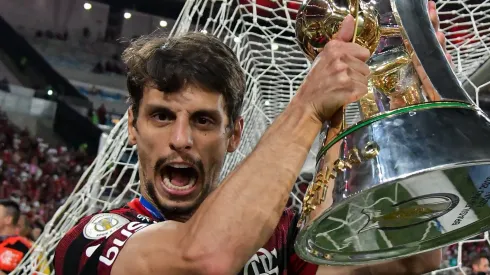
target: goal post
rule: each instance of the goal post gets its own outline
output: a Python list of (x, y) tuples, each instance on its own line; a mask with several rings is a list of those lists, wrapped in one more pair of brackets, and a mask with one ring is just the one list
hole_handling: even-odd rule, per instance
[[(302, 3), (300, 0), (188, 0), (185, 5), (170, 35), (177, 35), (190, 31), (202, 31), (217, 36), (235, 52), (246, 76), (247, 85), (243, 111), (245, 126), (242, 141), (236, 153), (227, 155), (221, 177), (225, 176), (252, 151), (263, 133), (288, 104), (310, 69), (311, 65), (295, 42), (294, 29), (296, 12)], [(113, 208), (139, 195), (137, 168), (136, 147), (127, 145), (127, 113), (112, 130), (105, 140), (103, 148), (95, 160), (83, 175), (74, 191), (56, 213), (30, 252), (13, 274), (30, 274), (37, 270), (37, 274), (54, 274), (53, 270), (46, 272), (41, 271), (38, 259), (43, 258), (43, 264), (52, 264), (56, 245), (61, 238), (81, 217), (94, 211)], [(463, 85), (475, 102), (490, 111), (490, 0), (437, 0), (436, 4), (441, 19), (440, 25), (447, 38), (447, 47), (453, 59), (455, 72)], [(310, 150), (308, 162), (305, 166), (292, 191), (288, 206), (299, 211), (306, 188), (313, 178), (313, 161), (317, 152), (316, 145)], [(451, 257), (456, 258), (456, 262), (446, 259), (441, 265), (441, 269), (431, 274), (456, 274), (463, 271), (464, 262), (462, 256), (464, 245), (469, 242), (489, 242), (488, 232), (479, 237), (455, 244)]]

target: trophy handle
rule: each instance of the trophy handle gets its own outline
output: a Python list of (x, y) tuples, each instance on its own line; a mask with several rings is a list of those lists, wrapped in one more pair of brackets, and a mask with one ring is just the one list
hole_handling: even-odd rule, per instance
[(437, 39), (436, 34), (429, 17), (427, 5), (427, 1), (413, 0), (391, 0), (393, 12), (396, 20), (400, 26), (403, 26), (404, 34), (410, 43), (415, 53), (433, 86), (441, 97), (441, 99), (462, 101), (474, 104), (471, 98), (462, 87), (458, 80), (445, 56), (444, 52)]

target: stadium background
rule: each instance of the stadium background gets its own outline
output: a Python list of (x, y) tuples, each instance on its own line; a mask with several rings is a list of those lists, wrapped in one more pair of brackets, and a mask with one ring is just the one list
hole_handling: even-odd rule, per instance
[[(18, 268), (16, 274), (29, 274), (42, 256), (49, 265), (52, 261), (52, 250), (63, 233), (71, 227), (80, 216), (125, 202), (138, 194), (135, 148), (126, 145), (125, 112), (127, 108), (124, 71), (119, 56), (129, 39), (156, 31), (166, 35), (175, 35), (188, 30), (208, 32), (219, 37), (235, 51), (247, 75), (247, 93), (244, 112), (246, 122), (244, 140), (238, 152), (227, 157), (223, 177), (253, 149), (260, 135), (289, 102), (310, 66), (294, 42), (294, 17), (301, 2), (297, 0), (196, 0), (192, 1), (178, 0), (101, 0), (97, 1), (63, 0), (0, 0), (0, 30), (6, 39), (0, 39), (0, 198), (12, 198), (18, 201), (27, 220), (26, 230), (43, 227), (43, 233), (37, 241), (31, 256)], [(490, 0), (437, 0), (441, 26), (448, 39), (447, 46), (453, 58), (456, 73), (466, 90), (485, 111), (490, 112)], [(445, 249), (445, 256), (439, 274), (463, 274), (470, 258), (477, 254), (489, 255), (488, 233)], [(316, 142), (291, 194), (290, 207), (299, 209), (306, 186), (312, 178), (313, 158), (319, 146)]]

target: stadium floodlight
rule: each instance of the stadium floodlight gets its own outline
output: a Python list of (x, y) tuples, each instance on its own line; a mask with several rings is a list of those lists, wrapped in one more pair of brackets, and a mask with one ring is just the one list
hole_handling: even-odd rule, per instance
[(87, 2), (83, 4), (85, 5), (83, 6), (85, 10), (90, 10), (92, 7), (91, 3)]
[[(171, 32), (171, 36), (178, 35), (184, 32), (206, 30), (231, 47), (236, 54), (242, 67), (246, 72), (247, 87), (242, 114), (245, 120), (242, 141), (237, 151), (227, 156), (222, 172), (222, 177), (226, 175), (254, 149), (261, 135), (291, 100), (310, 68), (310, 64), (294, 41), (296, 12), (303, 0), (276, 1), (270, 0), (250, 0), (212, 1), (214, 6), (210, 13), (203, 13), (211, 1), (205, 0), (193, 0), (187, 2)], [(93, 163), (85, 172), (72, 193), (47, 224), (41, 236), (28, 256), (24, 258), (23, 262), (12, 274), (32, 274), (43, 263), (52, 263), (54, 250), (59, 240), (81, 217), (98, 210), (111, 209), (139, 195), (138, 170), (138, 164), (134, 159), (136, 148), (128, 145), (127, 114), (119, 122), (109, 134), (102, 149)], [(484, 92), (490, 85), (489, 72), (483, 65), (490, 57), (490, 0), (438, 0), (436, 4), (440, 18), (441, 29), (446, 35), (448, 49), (453, 59), (454, 69), (460, 81), (472, 89), (476, 96), (480, 95), (479, 103), (483, 103)], [(288, 206), (300, 212), (306, 188), (313, 178), (315, 156), (318, 151), (318, 144), (312, 147), (309, 160), (313, 165), (305, 165), (292, 190)], [(456, 274), (463, 269), (463, 244), (471, 242), (488, 242), (490, 236), (486, 233), (477, 239), (461, 242), (456, 245), (457, 264), (453, 266), (448, 262), (441, 265), (442, 270), (437, 271), (432, 274)], [(486, 71), (480, 73), (486, 80), (474, 80), (474, 74), (482, 69)], [(272, 50), (274, 41), (281, 44), (281, 50)], [(235, 37), (240, 37), (240, 44), (235, 41)], [(195, 26), (191, 22), (199, 22)]]

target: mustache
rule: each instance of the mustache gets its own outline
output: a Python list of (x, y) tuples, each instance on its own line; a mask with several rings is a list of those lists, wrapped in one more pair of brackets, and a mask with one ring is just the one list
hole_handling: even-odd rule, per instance
[(154, 175), (159, 175), (165, 165), (166, 165), (177, 160), (182, 160), (185, 162), (192, 164), (198, 171), (200, 175), (204, 175), (204, 166), (201, 160), (193, 157), (187, 154), (173, 154), (166, 157), (162, 157), (157, 160), (154, 166)]

